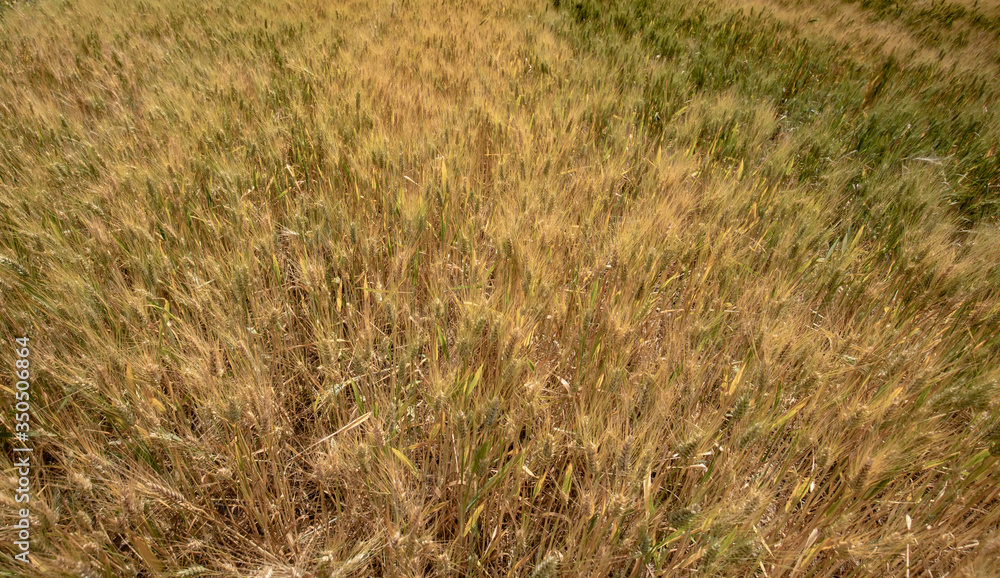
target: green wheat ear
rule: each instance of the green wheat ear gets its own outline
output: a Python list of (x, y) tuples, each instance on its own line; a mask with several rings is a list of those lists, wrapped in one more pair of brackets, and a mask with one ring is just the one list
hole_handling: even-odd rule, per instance
[(856, 475), (851, 481), (851, 486), (856, 492), (860, 492), (865, 488), (869, 473), (873, 464), (873, 459), (868, 458)]
[(699, 509), (697, 505), (690, 507), (686, 507), (670, 512), (667, 517), (671, 525), (676, 528), (682, 529), (690, 525), (697, 515), (698, 515)]
[(675, 451), (682, 460), (687, 460), (694, 456), (695, 453), (699, 444), (699, 439), (695, 438), (692, 438), (688, 440), (680, 443), (676, 447)]
[(543, 560), (536, 564), (531, 574), (531, 578), (549, 578), (555, 575), (557, 569), (563, 558), (563, 554), (558, 551), (549, 551)]

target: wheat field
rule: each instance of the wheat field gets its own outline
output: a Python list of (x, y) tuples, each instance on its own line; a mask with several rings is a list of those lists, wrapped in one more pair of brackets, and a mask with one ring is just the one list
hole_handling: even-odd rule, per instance
[[(336, 576), (644, 577), (651, 576), (1000, 576), (1000, 12), (995, 0), (842, 0), (425, 0), (6, 0), (0, 7), (0, 454), (0, 575), (49, 577)], [(30, 339), (30, 502), (19, 502), (16, 403), (20, 339)], [(14, 543), (21, 508), (30, 508), (30, 561)]]

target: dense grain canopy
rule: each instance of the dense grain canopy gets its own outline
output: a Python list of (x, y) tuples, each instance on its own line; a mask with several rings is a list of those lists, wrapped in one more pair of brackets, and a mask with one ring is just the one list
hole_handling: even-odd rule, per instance
[[(681, 0), (607, 1), (42, 0), (0, 3), (0, 374), (3, 434), (14, 430), (15, 337), (31, 337), (31, 564), (19, 562), (7, 540), (0, 548), (2, 575), (52, 576), (983, 576), (1000, 574), (1000, 405), (1000, 149), (1000, 7), (996, 1)], [(2, 526), (18, 521), (16, 462), (7, 439), (3, 453)]]

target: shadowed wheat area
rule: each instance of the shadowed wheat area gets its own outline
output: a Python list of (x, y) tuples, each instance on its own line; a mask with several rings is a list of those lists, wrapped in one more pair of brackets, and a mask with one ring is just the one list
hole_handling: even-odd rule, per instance
[[(334, 576), (1000, 576), (1000, 229), (1000, 7), (993, 1), (774, 0), (394, 1), (40, 0), (0, 6), (0, 359), (2, 423), (0, 575), (49, 577)], [(31, 562), (15, 560), (18, 474), (10, 435), (15, 429), (15, 337), (31, 346)]]

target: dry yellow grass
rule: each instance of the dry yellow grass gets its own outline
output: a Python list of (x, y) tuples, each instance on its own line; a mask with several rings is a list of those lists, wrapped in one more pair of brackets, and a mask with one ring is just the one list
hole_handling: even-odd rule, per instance
[[(32, 564), (23, 566), (6, 540), (0, 548), (0, 574), (16, 576), (909, 576), (983, 576), (999, 573), (997, 456), (1000, 452), (998, 206), (997, 39), (987, 28), (996, 6), (910, 3), (769, 3), (763, 16), (741, 0), (712, 3), (353, 1), (340, 3), (45, 0), (0, 8), (0, 335), (31, 337), (33, 382)], [(15, 520), (13, 459), (4, 451), (3, 525)], [(14, 356), (6, 345), (0, 358), (13, 377)], [(834, 23), (851, 21), (867, 44)], [(5, 399), (14, 400), (13, 379), (3, 378)]]

